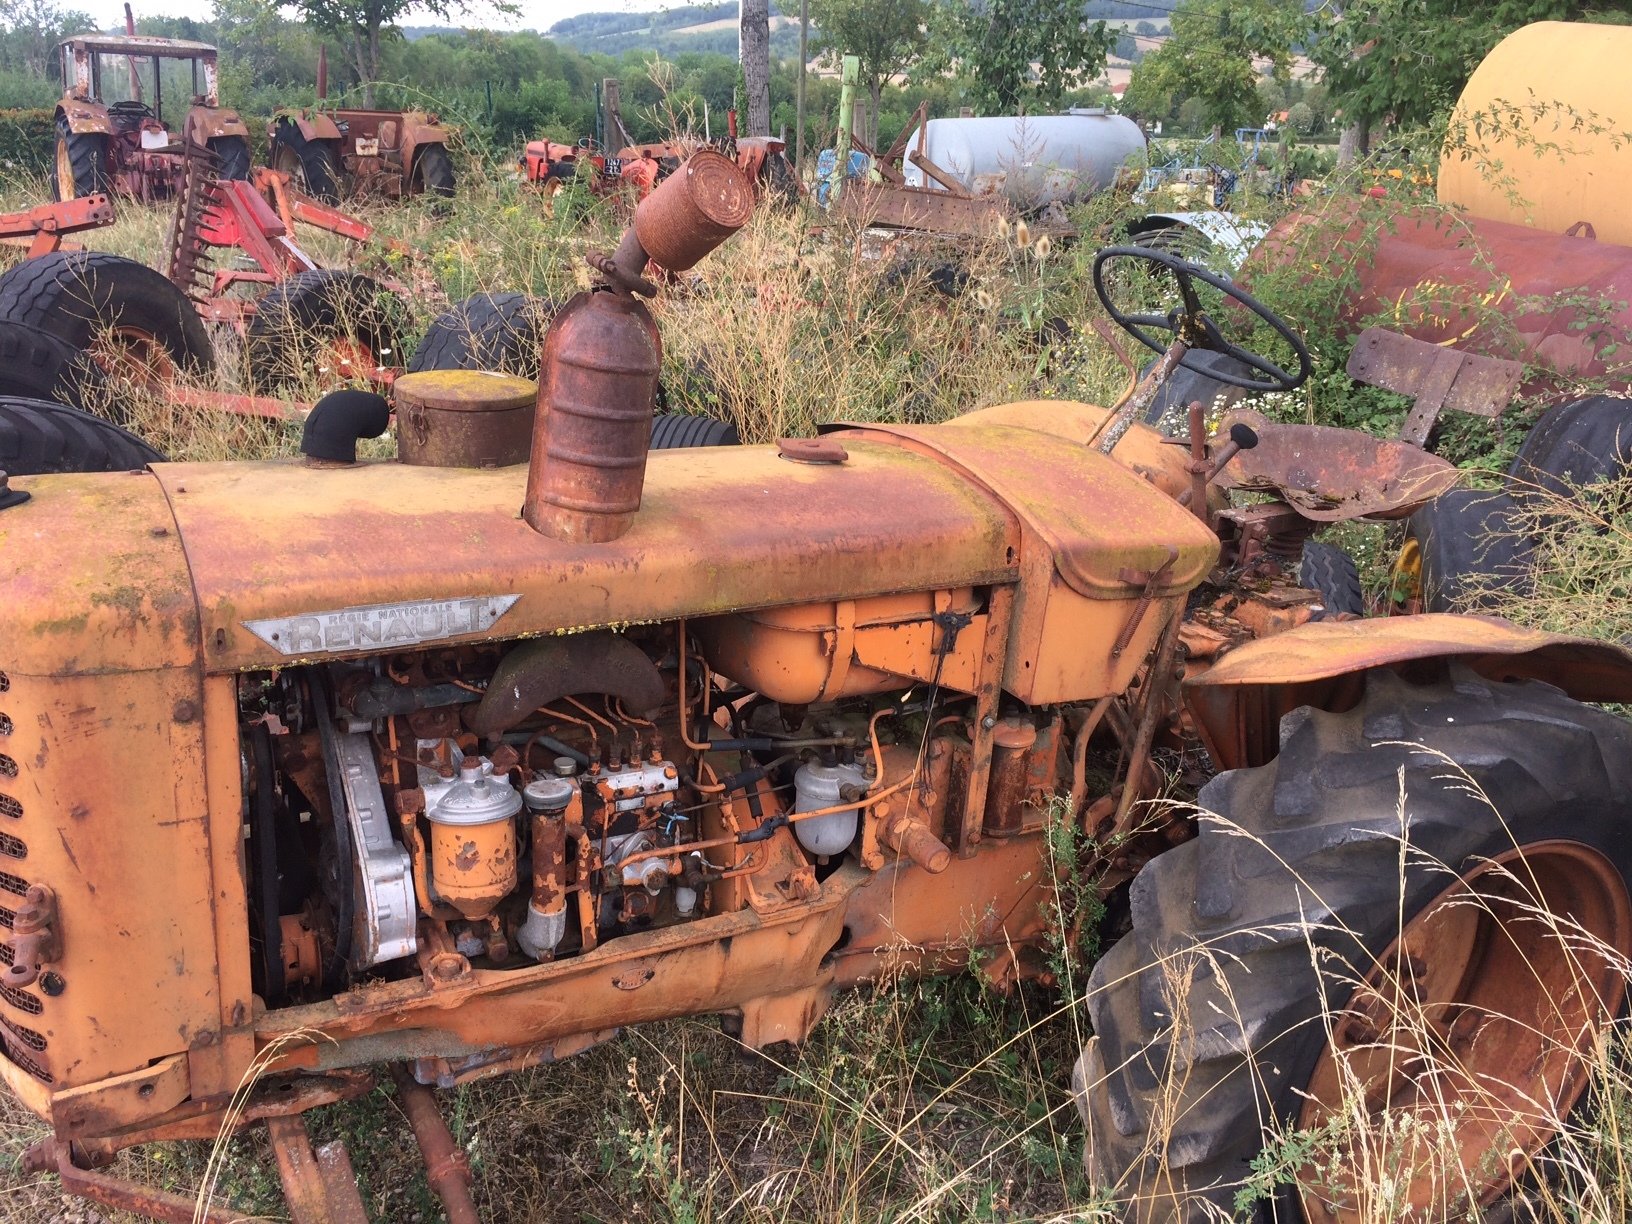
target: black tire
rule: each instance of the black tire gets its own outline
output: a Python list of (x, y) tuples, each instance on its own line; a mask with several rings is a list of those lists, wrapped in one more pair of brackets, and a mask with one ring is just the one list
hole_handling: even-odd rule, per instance
[(1531, 429), (1509, 469), (1509, 493), (1523, 505), (1543, 501), (1549, 496), (1568, 499), (1586, 487), (1621, 477), (1632, 468), (1632, 400), (1600, 395), (1554, 406), (1543, 413)]
[[(1411, 919), (1478, 862), (1553, 839), (1583, 843), (1607, 858), (1624, 890), (1632, 859), (1632, 725), (1539, 683), (1498, 684), (1454, 668), (1449, 680), (1418, 687), (1389, 672), (1372, 672), (1359, 707), (1338, 715), (1301, 708), (1282, 720), (1280, 756), (1268, 765), (1221, 774), (1201, 792), (1199, 836), (1153, 860), (1130, 885), (1132, 929), (1092, 970), (1087, 1001), (1095, 1036), (1079, 1061), (1074, 1085), (1089, 1130), (1086, 1157), (1094, 1184), (1113, 1188), (1138, 1220), (1195, 1222), (1233, 1217), (1234, 1195), (1272, 1127), (1295, 1123), (1328, 1034), (1324, 1020), (1346, 1009), (1352, 991)], [(1181, 1012), (1171, 1004), (1174, 965), (1196, 964)], [(1492, 800), (1447, 777), (1447, 761), (1457, 763)], [(1291, 1221), (1300, 1214), (1287, 1203), (1272, 1218)], [(1523, 984), (1503, 1004), (1518, 1006)]]
[(650, 449), (670, 449), (740, 445), (740, 438), (736, 424), (701, 416), (659, 413), (654, 416)]
[(296, 188), (316, 200), (330, 204), (339, 203), (340, 168), (338, 152), (329, 141), (307, 140), (294, 122), (282, 120), (277, 125), (273, 135), (270, 159), (272, 167), (291, 174)]
[(495, 370), (536, 381), (539, 376), (542, 341), (557, 308), (552, 302), (522, 293), (476, 294), (437, 317), (419, 343), (408, 366), (409, 372), (451, 369)]
[(10, 320), (0, 320), (0, 396), (49, 401), (84, 409), (95, 406), (106, 412), (114, 407), (105, 376), (86, 354), (53, 335), (30, 325)]
[(107, 135), (100, 133), (73, 133), (65, 116), (59, 116), (56, 121), (56, 145), (52, 178), (53, 198), (60, 201), (109, 192), (110, 184), (107, 163)]
[(237, 136), (224, 136), (207, 140), (207, 145), (219, 158), (217, 177), (223, 181), (246, 181), (250, 178), (251, 159), (249, 145), (245, 138)]
[(1438, 497), (1413, 514), (1408, 521), (1399, 565), (1409, 569), (1414, 550), (1422, 612), (1446, 612), (1491, 609), (1529, 589), (1535, 542), (1523, 528), (1517, 505), (1507, 493), (1468, 489), (1454, 489)]
[(164, 276), (141, 263), (105, 252), (57, 252), (22, 262), (0, 275), (0, 318), (40, 327), (77, 351), (91, 351), (109, 328), (130, 330), (151, 338), (180, 369), (199, 373), (213, 368), (214, 358), (210, 338), (192, 302)]
[(354, 341), (368, 350), (376, 366), (397, 364), (405, 310), (397, 296), (371, 277), (347, 270), (316, 270), (298, 274), (276, 285), (259, 303), (245, 331), (244, 352), (251, 384), (261, 393), (269, 395), (285, 385), (309, 382), (314, 374), (338, 384), (367, 380), (368, 371), (324, 368), (323, 347), (336, 341)]
[(1343, 549), (1318, 541), (1305, 541), (1299, 567), (1299, 583), (1304, 589), (1319, 592), (1327, 617), (1345, 614), (1361, 617), (1366, 614), (1366, 606), (1357, 566), (1353, 557)]
[(0, 397), (0, 471), (13, 475), (140, 470), (150, 463), (165, 462), (165, 456), (141, 439), (109, 421), (65, 405), (17, 397)]
[(445, 146), (438, 144), (430, 144), (419, 150), (415, 158), (414, 175), (414, 187), (419, 192), (449, 198), (455, 194), (455, 175), (451, 159)]

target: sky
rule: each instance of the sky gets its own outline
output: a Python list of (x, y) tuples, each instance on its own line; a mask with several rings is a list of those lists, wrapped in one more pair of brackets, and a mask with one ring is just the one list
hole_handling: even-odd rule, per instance
[[(588, 12), (647, 12), (673, 6), (658, 0), (517, 0), (519, 12), (516, 17), (502, 17), (476, 0), (472, 0), (469, 11), (448, 24), (500, 29), (547, 29), (559, 20)], [(140, 32), (142, 17), (149, 15), (196, 16), (210, 7), (195, 0), (132, 0)], [(123, 0), (68, 0), (65, 7), (88, 11), (103, 29), (117, 28), (123, 24)], [(409, 15), (405, 24), (441, 24), (435, 17)]]

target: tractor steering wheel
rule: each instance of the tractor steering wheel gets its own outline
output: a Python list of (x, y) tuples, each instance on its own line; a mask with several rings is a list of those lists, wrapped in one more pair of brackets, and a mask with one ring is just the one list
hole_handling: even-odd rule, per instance
[[(1169, 346), (1152, 336), (1147, 329), (1161, 329), (1193, 349), (1206, 349), (1235, 358), (1265, 377), (1256, 378), (1193, 363), (1188, 353), (1178, 365), (1224, 383), (1254, 391), (1290, 391), (1301, 385), (1313, 370), (1308, 348), (1287, 323), (1228, 279), (1165, 251), (1139, 246), (1118, 246), (1101, 249), (1095, 257), (1092, 273), (1094, 290), (1105, 310), (1118, 325), (1153, 351), (1163, 354)], [(1267, 324), (1290, 345), (1299, 362), (1295, 376), (1268, 359), (1226, 340), (1198, 297), (1194, 282), (1199, 280), (1242, 305)], [(1109, 262), (1123, 258), (1143, 260), (1169, 270), (1177, 284), (1183, 304), (1163, 314), (1125, 312), (1113, 305), (1105, 284), (1104, 269)]]

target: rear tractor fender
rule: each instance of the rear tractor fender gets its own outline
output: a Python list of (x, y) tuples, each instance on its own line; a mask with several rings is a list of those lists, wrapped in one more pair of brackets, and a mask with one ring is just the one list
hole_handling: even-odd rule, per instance
[(274, 114), (270, 132), (275, 140), (279, 124), (286, 123), (293, 125), (305, 141), (324, 140), (340, 141), (341, 134), (333, 118), (326, 114), (301, 111), (281, 111)]
[(195, 106), (188, 112), (187, 129), (193, 139), (201, 143), (213, 139), (228, 137), (239, 137), (247, 140), (249, 136), (248, 127), (236, 110), (217, 107)]
[(77, 134), (99, 134), (112, 135), (112, 126), (106, 107), (90, 101), (71, 99), (58, 103), (57, 118), (66, 120), (70, 132)]
[(1404, 617), (1312, 622), (1283, 633), (1243, 644), (1186, 682), (1185, 706), (1208, 752), (1221, 770), (1263, 765), (1278, 754), (1281, 717), (1304, 705), (1339, 713), (1355, 706), (1363, 693), (1365, 672), (1386, 667), (1426, 681), (1454, 662), (1495, 681), (1542, 680), (1583, 702), (1632, 702), (1632, 651), (1600, 640), (1527, 630), (1501, 618), (1452, 614), (1424, 614)]

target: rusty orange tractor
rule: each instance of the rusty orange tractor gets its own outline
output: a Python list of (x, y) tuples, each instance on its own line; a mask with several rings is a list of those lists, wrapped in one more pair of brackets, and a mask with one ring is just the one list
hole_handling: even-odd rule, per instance
[[(531, 437), (509, 387), (488, 406), (467, 373), (398, 428), (404, 461), (356, 462), (355, 438), (384, 428), (383, 412), (351, 399), (310, 417), (300, 459), (14, 479), (0, 502), (0, 911), (8, 928), (0, 993), (0, 1077), (55, 1133), (27, 1155), (75, 1194), (171, 1220), (193, 1219), (194, 1202), (121, 1181), (96, 1167), (130, 1145), (268, 1124), (297, 1222), (364, 1218), (342, 1161), (312, 1162), (303, 1111), (358, 1094), (389, 1063), (451, 1220), (476, 1220), (470, 1181), (429, 1091), (566, 1056), (649, 1019), (720, 1012), (750, 1048), (804, 1038), (843, 988), (888, 974), (977, 966), (1000, 986), (1046, 973), (1051, 933), (1091, 919), (1059, 908), (1050, 839), (1084, 838), (1100, 891), (1125, 898), (1129, 927), (1093, 972), (1078, 1083), (1095, 1177), (1138, 1219), (1201, 1220), (1231, 1201), (1273, 1126), (1329, 1119), (1354, 1068), (1364, 1106), (1444, 1123), (1460, 1174), (1400, 1163), (1400, 1194), (1424, 1209), (1499, 1199), (1585, 1089), (1587, 1057), (1621, 1009), (1632, 934), (1632, 725), (1588, 704), (1632, 696), (1632, 655), (1611, 646), (1464, 616), (1338, 618), (1287, 575), (1318, 521), (1402, 515), (1454, 478), (1448, 466), (1413, 449), (1235, 418), (1176, 447), (1136, 420), (1164, 379), (1203, 346), (1232, 352), (1267, 386), (1296, 386), (1308, 357), (1290, 328), (1227, 281), (1145, 248), (1102, 251), (1095, 284), (1120, 323), (1164, 354), (1115, 409), (1070, 402), (1009, 403), (934, 426), (867, 424), (774, 445), (647, 453), (661, 343), (644, 268), (689, 269), (749, 218), (754, 190), (728, 158), (703, 150), (640, 204), (623, 242), (549, 328)], [(1294, 359), (1246, 351), (1225, 339), (1219, 294), (1262, 317)], [(1356, 1219), (1351, 1198), (1322, 1171), (1281, 1206), (1317, 1221)], [(1157, 803), (1175, 754), (1214, 774), (1195, 808)], [(1117, 295), (1127, 284), (1166, 287), (1169, 309), (1132, 309)], [(1425, 1034), (1393, 1023), (1409, 1002), (1431, 1018)], [(1422, 1073), (1435, 1050), (1454, 1051), (1456, 1074)]]

